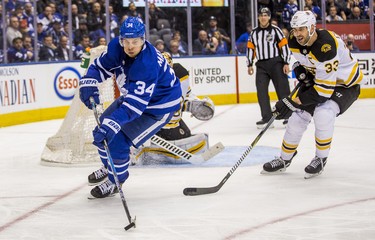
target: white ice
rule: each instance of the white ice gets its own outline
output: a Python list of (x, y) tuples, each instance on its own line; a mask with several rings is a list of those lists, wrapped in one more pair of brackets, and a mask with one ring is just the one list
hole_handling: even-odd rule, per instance
[(136, 216), (137, 227), (128, 231), (123, 230), (128, 222), (119, 196), (100, 200), (88, 200), (87, 195), (91, 188), (86, 183), (88, 174), (95, 170), (96, 166), (74, 168), (48, 167), (40, 165), (40, 156), (47, 139), (57, 131), (62, 120), (48, 121), (8, 127), (0, 129), (0, 240), (24, 239), (33, 240), (87, 239), (94, 240), (112, 239), (193, 240), (247, 239), (286, 240), (295, 239), (302, 240), (365, 240), (375, 239), (375, 125), (375, 99), (363, 99), (356, 102), (344, 115), (337, 118), (332, 147), (326, 168), (322, 175), (308, 180), (304, 180), (304, 168), (314, 156), (315, 148), (313, 123), (309, 127), (299, 147), (299, 153), (285, 173), (278, 175), (260, 175), (263, 163), (278, 154), (284, 130), (280, 121), (275, 122), (276, 127), (267, 131), (253, 150), (225, 184), (219, 192), (207, 195), (188, 197), (181, 194), (185, 187), (209, 187), (217, 185), (228, 172), (259, 133), (254, 124), (260, 117), (258, 104), (249, 104), (218, 106), (216, 116), (209, 122), (200, 122), (185, 118), (194, 133), (209, 132), (211, 145), (220, 141), (227, 147), (226, 151), (201, 166), (163, 166), (131, 167), (130, 176), (123, 188), (131, 216)]

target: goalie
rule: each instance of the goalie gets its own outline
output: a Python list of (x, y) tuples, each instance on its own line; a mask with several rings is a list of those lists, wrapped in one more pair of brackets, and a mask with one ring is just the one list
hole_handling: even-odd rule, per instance
[[(192, 93), (190, 86), (189, 72), (180, 63), (173, 63), (173, 60), (171, 56), (168, 52), (163, 52), (162, 54), (174, 71), (176, 76), (180, 79), (183, 101), (181, 108), (176, 112), (170, 122), (163, 127), (156, 135), (185, 150), (194, 154), (205, 152), (209, 148), (208, 135), (203, 133), (192, 135), (190, 129), (183, 120), (182, 117), (183, 112), (191, 113), (191, 116), (199, 120), (204, 121), (210, 120), (214, 114), (214, 104), (211, 99), (207, 97), (200, 99)], [(151, 145), (139, 148), (133, 151), (132, 160), (132, 164), (143, 163), (141, 164), (164, 163), (185, 163), (183, 161), (173, 154), (156, 145), (151, 142)]]

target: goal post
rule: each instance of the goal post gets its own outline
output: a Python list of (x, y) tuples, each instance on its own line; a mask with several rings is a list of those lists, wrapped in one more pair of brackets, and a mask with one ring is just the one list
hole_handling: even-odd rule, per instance
[[(79, 88), (77, 88), (73, 99), (69, 109), (59, 129), (56, 134), (50, 137), (47, 141), (41, 156), (41, 165), (52, 165), (69, 166), (86, 165), (100, 162), (100, 159), (97, 153), (97, 148), (92, 143), (93, 139), (92, 134), (92, 130), (96, 127), (96, 122), (92, 110), (88, 109), (81, 101), (79, 95)], [(115, 90), (115, 81), (110, 79), (99, 84), (100, 100), (103, 105), (104, 109), (110, 105), (118, 95)], [(90, 50), (90, 65), (107, 47), (105, 46), (100, 46)]]

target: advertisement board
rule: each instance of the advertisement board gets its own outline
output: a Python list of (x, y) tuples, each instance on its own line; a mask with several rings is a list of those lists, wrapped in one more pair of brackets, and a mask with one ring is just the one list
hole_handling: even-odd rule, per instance
[[(333, 31), (337, 34), (344, 40), (346, 40), (348, 34), (352, 34), (354, 35), (355, 43), (359, 48), (362, 51), (368, 51), (371, 49), (370, 42), (370, 27), (369, 22), (358, 22), (358, 23), (351, 21), (353, 22), (347, 23), (343, 22), (329, 23), (326, 24), (326, 29), (329, 30)], [(322, 24), (317, 24), (317, 28), (322, 28)]]
[[(228, 0), (190, 0), (190, 6), (193, 7), (228, 7)], [(189, 0), (149, 0), (148, 3), (153, 3), (158, 7), (187, 7), (188, 1)], [(143, 0), (123, 0), (123, 6), (126, 7), (132, 2), (138, 7), (145, 7), (145, 1)]]

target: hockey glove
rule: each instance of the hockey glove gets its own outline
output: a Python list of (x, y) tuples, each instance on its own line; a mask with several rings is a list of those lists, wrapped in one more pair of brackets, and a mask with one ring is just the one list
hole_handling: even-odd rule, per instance
[(83, 78), (79, 80), (80, 92), (80, 98), (83, 103), (90, 109), (92, 109), (92, 106), (90, 102), (90, 97), (94, 97), (93, 98), (96, 104), (100, 104), (99, 95), (99, 91), (97, 86), (98, 82), (96, 79), (88, 78)]
[(213, 102), (209, 97), (206, 97), (202, 99), (192, 99), (194, 100), (189, 99), (189, 98), (185, 100), (183, 110), (189, 112), (191, 112), (192, 115), (199, 120), (204, 121), (210, 120), (214, 115), (215, 110), (215, 106)]
[(94, 139), (93, 144), (98, 147), (100, 148), (104, 148), (104, 141), (106, 141), (108, 145), (111, 143), (115, 135), (121, 130), (121, 126), (116, 122), (110, 119), (106, 118), (105, 117), (100, 127), (96, 127), (93, 131), (93, 135)]
[(313, 80), (314, 78), (313, 74), (307, 71), (305, 67), (303, 67), (298, 61), (293, 64), (292, 68), (296, 76), (296, 79), (301, 82), (307, 87), (312, 86), (314, 82)]
[(291, 116), (292, 112), (296, 111), (299, 107), (299, 105), (294, 102), (291, 98), (287, 97), (276, 102), (274, 113), (278, 114), (277, 118), (280, 119), (287, 119)]

